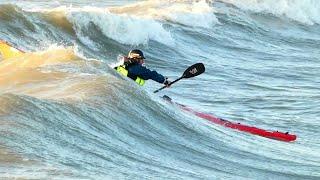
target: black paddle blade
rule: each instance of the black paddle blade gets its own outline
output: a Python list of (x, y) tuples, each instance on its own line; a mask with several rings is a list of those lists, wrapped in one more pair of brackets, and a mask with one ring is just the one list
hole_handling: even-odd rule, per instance
[(184, 70), (186, 71), (184, 72), (182, 77), (185, 78), (189, 78), (197, 76), (203, 73), (204, 71), (205, 73), (205, 67), (203, 63), (197, 63), (191, 66), (188, 69)]
[[(185, 71), (181, 77), (171, 82), (169, 85), (170, 86), (175, 83), (184, 78), (189, 78), (200, 75), (201, 74), (204, 72), (205, 72), (205, 68), (203, 63), (197, 63), (191, 66), (187, 69)], [(156, 93), (165, 88), (167, 88), (167, 86), (163, 86), (163, 87), (159, 89), (154, 91), (154, 93)]]

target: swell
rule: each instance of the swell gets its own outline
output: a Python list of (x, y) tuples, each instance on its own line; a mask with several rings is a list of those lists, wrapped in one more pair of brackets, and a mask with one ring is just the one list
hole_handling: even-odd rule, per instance
[[(182, 165), (171, 168), (169, 164), (163, 164), (160, 159), (153, 159), (169, 144), (176, 146), (182, 142), (175, 142), (171, 134), (167, 132), (169, 127), (173, 125), (175, 121), (167, 115), (157, 116), (158, 118), (163, 119), (160, 124), (151, 122), (155, 119), (148, 115), (155, 113), (153, 106), (152, 109), (140, 103), (137, 105), (131, 104), (131, 109), (124, 108), (122, 102), (118, 108), (113, 106), (120, 103), (114, 102), (109, 97), (115, 98), (120, 96), (114, 95), (108, 90), (109, 96), (104, 96), (100, 102), (105, 102), (94, 108), (85, 105), (89, 102), (79, 102), (75, 104), (60, 102), (56, 102), (29, 97), (6, 94), (1, 95), (1, 100), (6, 106), (1, 105), (1, 109), (6, 109), (7, 117), (1, 116), (1, 121), (14, 121), (18, 126), (8, 126), (6, 132), (1, 131), (1, 138), (7, 147), (13, 148), (22, 155), (35, 160), (40, 161), (44, 160), (52, 165), (59, 175), (67, 165), (71, 170), (71, 174), (67, 176), (71, 178), (73, 173), (77, 173), (76, 177), (84, 176), (88, 173), (81, 173), (90, 169), (89, 173), (99, 173), (100, 175), (108, 175), (108, 172), (101, 171), (101, 168), (107, 168), (112, 169), (122, 163), (114, 172), (118, 173), (118, 178), (123, 173), (129, 171), (128, 167), (132, 170), (130, 163), (138, 163), (138, 167), (157, 174), (165, 171), (172, 176), (177, 173), (182, 176), (196, 176), (195, 174), (182, 169)], [(43, 171), (46, 172), (49, 167), (45, 166), (35, 170), (39, 173)], [(145, 112), (143, 120), (139, 114), (137, 117), (137, 112)], [(179, 125), (173, 129), (185, 129)], [(173, 153), (177, 150), (175, 149), (166, 149)], [(130, 121), (126, 118), (129, 114)], [(122, 112), (118, 113), (120, 107)], [(143, 177), (142, 174), (136, 175)]]
[[(39, 175), (39, 172), (47, 173), (54, 169), (52, 177), (89, 178), (107, 177), (111, 174), (102, 169), (112, 169), (112, 174), (116, 173), (118, 177), (126, 177), (126, 172), (131, 170), (136, 177), (147, 178), (150, 173), (159, 177), (212, 178), (218, 176), (234, 177), (239, 175), (246, 177), (240, 172), (250, 169), (261, 174), (276, 177), (298, 177), (309, 178), (306, 171), (295, 174), (291, 168), (306, 163), (300, 158), (294, 162), (289, 159), (290, 155), (283, 154), (282, 158), (268, 159), (268, 163), (279, 164), (279, 160), (285, 164), (289, 161), (292, 166), (282, 173), (275, 169), (266, 169), (263, 164), (250, 165), (248, 161), (242, 163), (238, 158), (247, 155), (247, 147), (231, 147), (225, 143), (234, 137), (233, 133), (223, 131), (219, 133), (219, 129), (214, 135), (210, 133), (213, 129), (200, 127), (195, 119), (180, 121), (182, 117), (146, 99), (137, 100), (133, 97), (140, 97), (142, 92), (126, 88), (117, 87), (117, 90), (104, 90), (105, 96), (101, 96), (97, 99), (93, 97), (95, 103), (94, 108), (90, 101), (69, 102), (46, 100), (26, 96), (7, 94), (1, 94), (0, 99), (6, 105), (1, 105), (0, 109), (5, 109), (6, 116), (0, 116), (2, 122), (14, 122), (16, 126), (11, 124), (5, 127), (8, 131), (0, 131), (2, 141), (8, 147), (22, 156), (36, 162), (44, 161), (51, 166), (45, 164), (40, 166), (36, 163), (32, 166), (34, 170), (28, 171)], [(253, 157), (265, 160), (270, 154), (260, 154), (254, 151), (250, 151)], [(235, 163), (238, 168), (233, 174), (221, 167), (232, 167)], [(260, 142), (244, 141), (252, 146)], [(317, 169), (316, 162), (314, 166), (307, 166), (312, 170)], [(123, 91), (130, 91), (132, 95), (126, 95)], [(125, 107), (129, 101), (131, 108)], [(65, 174), (66, 167), (70, 173)], [(43, 178), (51, 177), (50, 173)], [(227, 153), (229, 158), (224, 158)], [(144, 174), (138, 173), (143, 170)], [(219, 139), (220, 136), (225, 138)]]
[[(100, 8), (58, 9), (51, 11), (27, 11), (12, 5), (0, 5), (3, 14), (0, 18), (2, 29), (5, 33), (0, 35), (27, 49), (38, 51), (28, 53), (23, 58), (0, 63), (0, 104), (1, 142), (5, 143), (5, 152), (10, 152), (14, 154), (9, 163), (20, 162), (21, 157), (36, 161), (30, 170), (26, 166), (22, 169), (31, 173), (24, 172), (28, 178), (44, 173), (40, 178), (97, 178), (144, 178), (161, 177), (170, 179), (199, 178), (207, 179), (222, 178), (254, 178), (258, 177), (316, 179), (319, 166), (317, 150), (320, 144), (313, 137), (317, 134), (318, 123), (314, 123), (312, 117), (317, 117), (317, 97), (314, 76), (318, 71), (305, 61), (316, 63), (318, 59), (303, 54), (303, 50), (293, 45), (298, 41), (300, 47), (307, 38), (290, 38), (294, 32), (288, 36), (283, 34), (284, 30), (271, 27), (279, 19), (265, 15), (252, 16), (245, 13), (228, 14), (223, 12), (213, 12), (219, 23), (208, 24), (199, 22), (198, 26), (193, 26), (177, 18), (171, 18), (163, 14), (159, 17), (143, 20), (133, 12), (127, 16)], [(199, 107), (208, 106), (209, 111), (218, 111), (237, 120), (252, 119), (251, 123), (261, 125), (267, 128), (275, 127), (285, 131), (290, 128), (302, 138), (296, 143), (284, 144), (227, 130), (205, 122), (189, 114), (182, 114), (180, 110), (157, 101), (157, 98), (136, 86), (130, 81), (118, 75), (108, 66), (120, 52), (128, 50), (132, 46), (145, 48), (151, 63), (175, 76), (186, 66), (199, 60), (204, 61), (209, 71), (195, 81), (185, 81), (180, 87), (170, 89), (170, 93), (193, 99)], [(150, 24), (142, 34), (135, 39), (119, 36), (122, 34), (109, 32), (112, 22), (119, 28), (124, 23), (125, 32), (134, 35), (130, 28)], [(72, 48), (61, 47), (50, 49), (45, 47), (57, 42), (76, 45)], [(309, 26), (298, 25), (284, 20), (289, 26), (307, 33)], [(164, 13), (174, 6), (169, 3), (161, 4)], [(317, 36), (311, 37), (310, 47), (316, 48)], [(91, 54), (96, 60), (86, 58), (83, 52)], [(201, 86), (201, 91), (196, 92), (190, 87)], [(171, 48), (169, 35), (177, 45)], [(300, 85), (292, 85), (291, 81), (297, 78)], [(151, 3), (151, 10), (157, 10), (158, 6)], [(107, 26), (103, 25), (105, 20), (111, 23)], [(155, 36), (149, 35), (159, 28)], [(262, 24), (261, 18), (268, 21)], [(21, 177), (14, 173), (13, 178)], [(310, 31), (316, 33), (316, 27)], [(142, 3), (142, 10), (147, 5)], [(18, 31), (25, 35), (17, 35)], [(280, 36), (283, 40), (275, 40)], [(156, 39), (163, 36), (164, 40)], [(181, 94), (182, 88), (186, 95)]]
[(275, 4), (274, 1), (266, 0), (259, 1), (243, 0), (238, 1), (232, 0), (222, 0), (223, 2), (232, 4), (233, 5), (246, 11), (257, 13), (268, 14), (279, 17), (283, 16), (293, 20), (304, 24), (309, 25), (319, 24), (320, 21), (319, 16), (319, 12), (320, 4), (318, 1), (308, 0), (282, 0)]
[[(242, 31), (241, 38), (248, 36), (248, 38), (254, 36), (262, 41), (254, 40), (253, 45), (261, 44), (262, 47), (266, 41), (273, 42), (269, 46), (274, 48), (274, 44), (288, 44), (306, 46), (313, 49), (317, 48), (319, 42), (316, 36), (312, 37), (308, 36), (296, 38), (293, 33), (285, 34), (281, 31), (278, 31), (275, 23), (279, 19), (267, 18), (269, 23), (265, 24), (260, 22), (261, 15), (249, 15), (238, 11), (236, 16), (229, 14), (227, 9), (233, 7), (229, 7), (220, 2), (215, 3), (209, 6), (203, 1), (191, 4), (177, 3), (176, 7), (167, 3), (159, 1), (139, 3), (127, 7), (105, 8), (96, 8), (92, 7), (80, 8), (73, 8), (61, 7), (49, 10), (26, 11), (15, 5), (0, 5), (2, 10), (0, 18), (5, 23), (1, 23), (4, 31), (14, 43), (17, 36), (23, 36), (24, 42), (20, 43), (20, 46), (24, 46), (30, 49), (34, 49), (31, 44), (43, 46), (54, 43), (69, 45), (76, 39), (79, 43), (84, 45), (95, 51), (104, 51), (108, 44), (112, 47), (118, 46), (122, 49), (121, 44), (126, 45), (146, 45), (153, 41), (159, 42), (162, 45), (170, 47), (178, 43), (179, 36), (171, 32), (176, 27), (169, 24), (184, 24), (184, 25), (198, 28), (187, 28), (187, 30), (193, 32), (189, 37), (196, 38), (202, 38), (194, 36), (194, 32), (202, 34), (209, 34), (210, 38), (204, 37), (203, 41), (208, 44), (211, 44), (212, 33), (216, 33), (221, 34), (215, 26), (216, 23), (220, 23), (232, 26), (232, 29)], [(284, 21), (283, 23), (295, 28), (299, 31), (301, 30), (310, 32), (310, 28), (293, 24)], [(198, 20), (196, 13), (205, 13), (201, 18), (210, 19), (205, 16), (214, 16), (216, 22)], [(146, 8), (150, 11), (148, 15), (142, 15), (129, 9)], [(232, 33), (228, 41), (238, 44), (237, 40), (240, 36)], [(200, 26), (183, 23), (184, 19), (188, 19), (192, 22), (197, 22), (202, 24)], [(234, 48), (227, 43), (222, 43), (219, 47)], [(165, 13), (156, 14), (151, 13), (158, 10)], [(198, 8), (205, 8), (204, 12), (198, 12)], [(246, 47), (238, 50), (247, 50), (252, 47)], [(44, 39), (48, 42), (39, 42), (39, 39)], [(208, 29), (198, 31), (203, 27)], [(311, 28), (314, 33), (317, 28)], [(31, 33), (35, 35), (32, 37), (28, 36)], [(169, 17), (164, 15), (172, 13)], [(173, 17), (178, 18), (173, 21)], [(191, 21), (188, 17), (192, 16)]]
[[(122, 44), (137, 45), (145, 45), (152, 41), (156, 41), (166, 45), (172, 46), (175, 42), (172, 36), (170, 27), (165, 25), (167, 20), (178, 23), (184, 24), (188, 26), (203, 27), (209, 28), (217, 21), (211, 8), (203, 1), (196, 3), (177, 2), (172, 4), (166, 2), (156, 1), (149, 1), (144, 3), (138, 3), (130, 7), (99, 8), (95, 7), (69, 8), (62, 6), (54, 9), (32, 10), (22, 9), (18, 6), (12, 5), (0, 5), (1, 7), (3, 16), (1, 17), (4, 22), (3, 27), (9, 35), (11, 29), (21, 29), (20, 35), (27, 36), (28, 32), (38, 33), (38, 35), (47, 40), (63, 41), (63, 39), (77, 38), (81, 42), (94, 49), (98, 47), (96, 41), (102, 37), (117, 41)], [(149, 14), (140, 14), (133, 11), (128, 11), (128, 9), (135, 8), (148, 9)], [(191, 18), (193, 23), (189, 24), (186, 20)], [(201, 8), (205, 8), (205, 11), (201, 12)], [(160, 12), (161, 16), (153, 12)], [(209, 23), (207, 19), (212, 19)], [(36, 37), (32, 40), (36, 41)], [(196, 22), (200, 24), (194, 24)]]

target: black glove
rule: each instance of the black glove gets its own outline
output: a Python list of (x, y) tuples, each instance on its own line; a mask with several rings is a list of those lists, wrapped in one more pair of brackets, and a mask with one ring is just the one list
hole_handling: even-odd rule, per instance
[(172, 82), (167, 79), (169, 78), (165, 78), (165, 80), (163, 84), (168, 87), (169, 87), (169, 86), (171, 83)]

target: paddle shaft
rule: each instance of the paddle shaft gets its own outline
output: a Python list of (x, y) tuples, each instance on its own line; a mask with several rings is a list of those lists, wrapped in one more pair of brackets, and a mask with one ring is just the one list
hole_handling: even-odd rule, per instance
[(172, 85), (173, 84), (178, 81), (184, 78), (184, 76), (181, 77), (173, 81), (169, 84), (167, 85), (169, 86), (164, 86), (159, 89), (153, 92), (156, 93), (165, 88)]

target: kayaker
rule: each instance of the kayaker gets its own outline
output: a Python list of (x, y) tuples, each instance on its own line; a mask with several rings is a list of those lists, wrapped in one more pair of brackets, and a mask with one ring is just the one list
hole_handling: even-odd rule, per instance
[(144, 64), (144, 60), (145, 58), (142, 51), (137, 49), (133, 49), (135, 50), (131, 50), (128, 54), (128, 56), (123, 57), (124, 59), (123, 58), (124, 63), (121, 65), (114, 68), (119, 72), (119, 73), (132, 79), (138, 84), (142, 86), (143, 85), (145, 84), (145, 80), (147, 80), (151, 79), (159, 83), (163, 84), (167, 86), (171, 83), (170, 82), (167, 78), (160, 74), (145, 67)]

